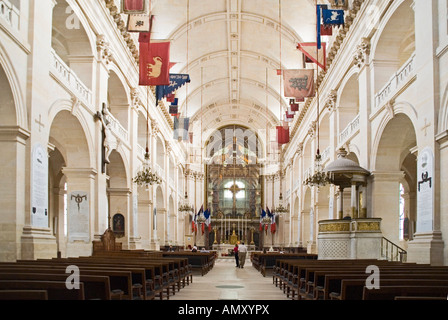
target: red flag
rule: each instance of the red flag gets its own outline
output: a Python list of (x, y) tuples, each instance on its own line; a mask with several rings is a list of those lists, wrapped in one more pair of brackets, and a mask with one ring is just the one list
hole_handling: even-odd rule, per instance
[(148, 0), (122, 0), (122, 10), (124, 14), (137, 13), (144, 13), (147, 11), (146, 8), (146, 1)]
[(299, 104), (294, 100), (296, 99), (290, 99), (290, 108), (292, 112), (298, 112), (299, 110)]
[(140, 75), (139, 84), (143, 86), (161, 86), (170, 84), (169, 74), (170, 58), (170, 42), (168, 41), (151, 42), (145, 38), (148, 34), (144, 33), (139, 36), (144, 40), (140, 42)]
[(333, 33), (331, 32), (333, 31), (332, 27), (327, 27), (323, 25), (321, 25), (321, 35), (324, 36), (332, 36)]
[(277, 143), (281, 145), (282, 144), (290, 143), (289, 142), (290, 137), (289, 134), (289, 126), (277, 126)]

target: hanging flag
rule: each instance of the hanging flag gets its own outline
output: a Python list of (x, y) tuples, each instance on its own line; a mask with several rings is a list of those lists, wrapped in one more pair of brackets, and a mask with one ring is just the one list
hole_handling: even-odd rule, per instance
[(170, 105), (169, 108), (169, 112), (171, 116), (176, 116), (176, 118), (179, 114), (178, 113), (178, 106), (176, 105)]
[(295, 70), (284, 70), (284, 97), (290, 97), (295, 98), (300, 100), (306, 97), (310, 97), (315, 95), (314, 76), (314, 69), (297, 69)]
[(139, 84), (143, 86), (166, 86), (170, 85), (169, 67), (170, 65), (170, 41), (156, 41), (156, 42), (147, 40), (149, 34), (145, 33), (141, 33), (139, 39), (142, 38), (143, 41), (140, 42), (140, 66)]
[(139, 14), (148, 13), (150, 5), (150, 0), (122, 0), (122, 13), (127, 14)]
[(129, 14), (128, 18), (127, 27), (127, 31), (130, 32), (143, 32), (147, 33), (150, 32), (151, 26), (151, 18), (152, 16), (145, 14)]
[(286, 113), (284, 116), (283, 123), (287, 125), (288, 127), (289, 125), (287, 124), (293, 121), (293, 118), (289, 118)]
[(274, 213), (271, 217), (271, 232), (273, 235), (276, 231), (276, 224), (275, 219), (275, 215)]
[(263, 227), (263, 223), (262, 221), (265, 216), (266, 216), (266, 212), (265, 210), (261, 208), (260, 223), (259, 230), (262, 231)]
[(321, 36), (332, 36), (333, 34), (333, 28), (331, 27), (326, 26), (322, 25), (321, 24), (320, 29)]
[(289, 118), (294, 118), (295, 114), (295, 111), (292, 111), (291, 106), (288, 106), (288, 109), (286, 110), (286, 114), (288, 117)]
[(208, 228), (208, 232), (211, 232), (211, 214), (209, 210), (210, 209), (206, 209), (204, 213), (204, 217), (206, 218), (205, 224)]
[(345, 17), (344, 10), (326, 9), (322, 9), (322, 13), (323, 25), (327, 27), (328, 26), (343, 26), (345, 21)]
[(175, 95), (173, 92), (172, 94), (168, 94), (166, 97), (167, 102), (174, 102), (175, 96)]
[(194, 214), (192, 221), (192, 232), (195, 232), (196, 228), (197, 214)]
[(289, 126), (277, 126), (277, 143), (280, 145), (289, 143), (290, 136), (289, 131)]
[(187, 74), (169, 74), (169, 85), (157, 86), (156, 89), (156, 98), (158, 102), (169, 95), (173, 94), (175, 91), (187, 83), (190, 83), (190, 76)]
[(178, 141), (181, 140), (185, 141), (189, 139), (188, 130), (189, 132), (189, 122), (190, 118), (186, 117), (174, 117), (174, 128), (173, 135), (174, 133), (173, 139)]
[(307, 59), (306, 62), (315, 63), (320, 67), (325, 70), (326, 70), (326, 43), (324, 42), (320, 49), (317, 49), (317, 44), (315, 43), (298, 43), (297, 48), (298, 49), (305, 55)]
[(299, 110), (299, 104), (297, 103), (295, 99), (289, 99), (290, 110), (296, 112), (300, 111)]
[(169, 113), (173, 116), (179, 116), (178, 111), (178, 98), (174, 98), (170, 106), (169, 107)]

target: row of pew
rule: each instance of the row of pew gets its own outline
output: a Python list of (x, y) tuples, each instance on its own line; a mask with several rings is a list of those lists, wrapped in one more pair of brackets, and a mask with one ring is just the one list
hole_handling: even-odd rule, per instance
[(275, 251), (270, 252), (252, 252), (250, 256), (251, 262), (253, 267), (259, 271), (264, 277), (269, 276), (273, 271), (276, 266), (277, 260), (282, 259), (287, 260), (285, 259), (313, 260), (317, 260), (317, 255), (313, 254), (309, 254), (305, 252), (293, 253), (286, 253)]
[(189, 262), (194, 262), (202, 275), (213, 267), (214, 253), (187, 252), (174, 254), (157, 251), (131, 250), (121, 250), (119, 251), (96, 251), (92, 256), (68, 258), (61, 258), (30, 260), (20, 260), (13, 262), (0, 262), (0, 300), (152, 300), (156, 299), (165, 300), (193, 282), (193, 275), (199, 274)]
[(382, 260), (369, 259), (361, 260), (328, 260), (278, 259), (272, 272), (273, 284), (281, 290), (289, 298), (295, 300), (446, 300), (448, 296), (448, 266), (433, 266), (424, 264), (393, 262)]

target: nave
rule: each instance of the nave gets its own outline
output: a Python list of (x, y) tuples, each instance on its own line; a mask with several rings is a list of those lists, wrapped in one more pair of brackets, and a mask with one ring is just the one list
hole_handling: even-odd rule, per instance
[(284, 293), (272, 284), (272, 277), (264, 277), (253, 267), (248, 256), (244, 268), (236, 268), (234, 258), (220, 258), (216, 259), (213, 269), (203, 276), (194, 276), (193, 283), (169, 298), (172, 300), (289, 300)]

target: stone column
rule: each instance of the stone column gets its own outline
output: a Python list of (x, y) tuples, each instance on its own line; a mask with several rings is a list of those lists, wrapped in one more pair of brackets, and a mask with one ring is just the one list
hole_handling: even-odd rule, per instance
[(5, 261), (12, 262), (18, 259), (23, 259), (20, 249), (20, 237), (21, 231), (25, 224), (30, 224), (30, 215), (26, 209), (24, 198), (26, 193), (26, 188), (24, 176), (27, 155), (26, 148), (26, 141), (29, 137), (29, 132), (18, 127), (12, 128), (0, 127), (0, 150), (2, 150), (2, 160), (0, 163), (0, 181), (7, 182), (2, 184), (1, 189), (0, 205), (1, 209), (0, 220), (1, 233), (0, 240), (0, 261)]
[(344, 216), (342, 215), (344, 214), (343, 209), (343, 200), (344, 192), (343, 194), (344, 189), (343, 188), (339, 186), (338, 201), (337, 212), (338, 210), (338, 219), (343, 219)]
[[(28, 59), (28, 81), (27, 86), (23, 93), (27, 97), (26, 101), (30, 134), (27, 143), (28, 152), (22, 159), (32, 159), (35, 148), (40, 145), (43, 152), (47, 153), (48, 138), (50, 127), (48, 120), (49, 97), (52, 96), (48, 85), (50, 68), (49, 57), (52, 41), (52, 23), (53, 9), (56, 3), (52, 0), (45, 0), (39, 1), (33, 0), (28, 3), (29, 14), (27, 36), (27, 40), (31, 50)], [(37, 225), (33, 224), (32, 213), (33, 177), (33, 162), (28, 169), (23, 161), (23, 167), (16, 167), (23, 170), (21, 174), (27, 183), (22, 195), (12, 199), (22, 201), (25, 205), (24, 211), (25, 213), (24, 222), (21, 218), (19, 224), (23, 225), (23, 231), (20, 250), (15, 247), (8, 250), (21, 251), (22, 259), (50, 258), (56, 256), (57, 247), (55, 238), (51, 232), (48, 223)], [(17, 132), (16, 138), (22, 140), (22, 133)], [(38, 190), (45, 194), (48, 200), (48, 190)], [(20, 132), (20, 128), (9, 128)], [(14, 158), (15, 153), (11, 153), (13, 160), (19, 160)], [(17, 180), (13, 180), (15, 184), (21, 185)], [(14, 170), (7, 174), (15, 175)], [(21, 146), (16, 146), (16, 153)], [(7, 233), (12, 232), (8, 229)], [(19, 208), (21, 205), (16, 204)]]
[[(441, 232), (440, 199), (442, 193), (440, 175), (440, 149), (435, 138), (437, 132), (438, 112), (440, 108), (440, 64), (437, 51), (439, 43), (438, 26), (439, 18), (437, 1), (414, 0), (415, 26), (415, 71), (418, 75), (415, 85), (424, 94), (418, 95), (413, 103), (418, 109), (418, 126), (416, 130), (419, 153), (417, 171), (422, 174), (427, 173), (422, 164), (426, 161), (423, 157), (426, 151), (433, 154), (432, 164), (432, 175), (429, 171), (429, 178), (433, 180), (429, 191), (424, 196), (417, 190), (417, 229), (413, 240), (408, 243), (408, 262), (429, 263), (433, 265), (442, 265), (444, 245)], [(425, 182), (421, 175), (417, 175), (418, 182), (423, 182), (422, 188), (427, 188), (429, 181)]]
[(351, 184), (351, 216), (353, 219), (358, 218), (357, 213), (357, 188), (356, 181), (352, 181)]

